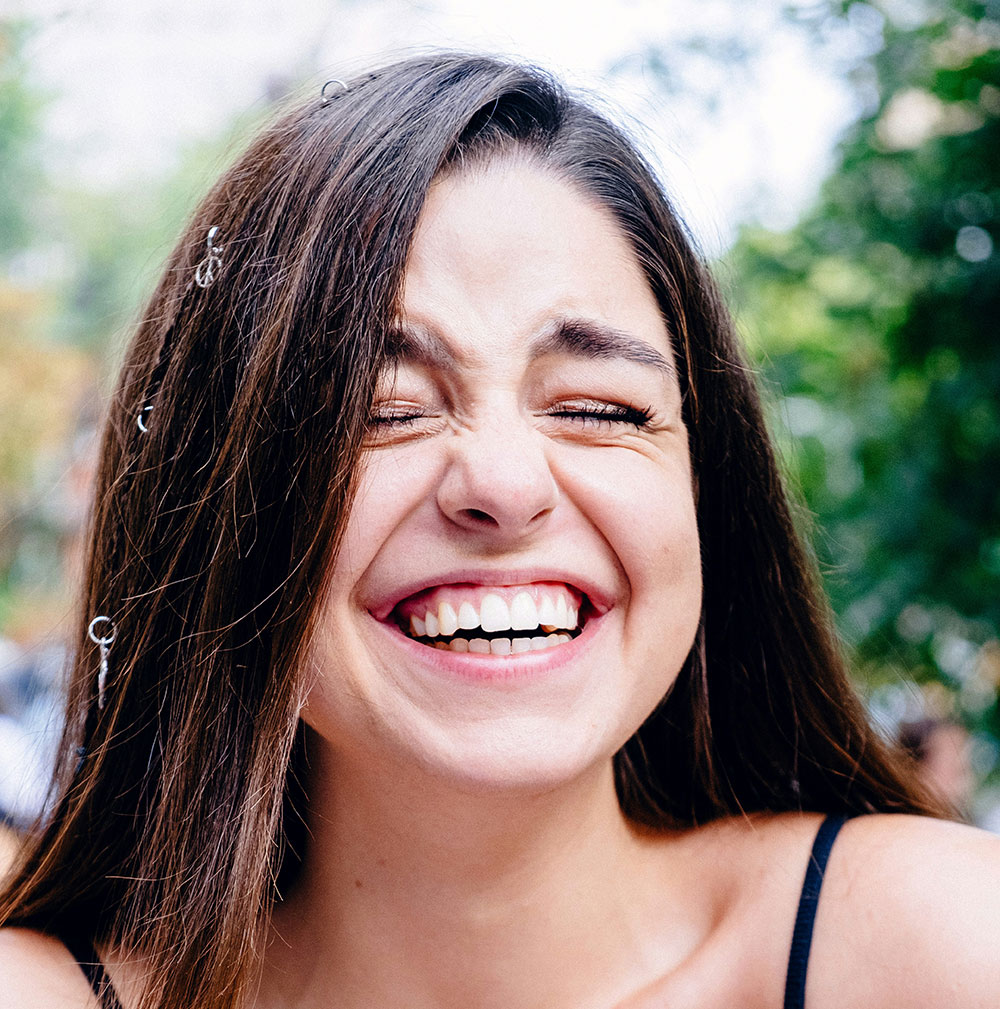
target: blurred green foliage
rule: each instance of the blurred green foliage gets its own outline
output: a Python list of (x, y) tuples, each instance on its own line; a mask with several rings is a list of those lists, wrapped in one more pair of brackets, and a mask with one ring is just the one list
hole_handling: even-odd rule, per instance
[(746, 228), (728, 258), (741, 298), (739, 317), (768, 383), (780, 391), (776, 418), (789, 470), (816, 518), (816, 545), (844, 636), (875, 695), (906, 677), (943, 686), (956, 714), (996, 740), (1000, 726), (995, 698), (1000, 671), (1000, 333), (1000, 5), (965, 2), (919, 6), (872, 2), (813, 12), (814, 27), (824, 31), (830, 19), (856, 17), (881, 24), (881, 44), (855, 69), (870, 106), (840, 143), (837, 163), (813, 209), (787, 234)]
[(37, 120), (41, 105), (40, 97), (25, 85), (26, 71), (23, 53), (31, 28), (26, 21), (0, 21), (0, 173), (0, 258), (5, 258), (27, 242), (32, 232), (32, 208), (39, 188), (40, 162), (37, 131)]
[(29, 80), (25, 49), (31, 37), (30, 25), (22, 21), (0, 20), (0, 419), (0, 621), (9, 614), (17, 583), (28, 583), (37, 569), (36, 558), (49, 558), (58, 553), (59, 523), (41, 507), (31, 507), (31, 492), (38, 479), (46, 453), (56, 451), (72, 437), (76, 419), (64, 417), (63, 400), (74, 400), (73, 390), (87, 367), (78, 352), (54, 353), (39, 339), (54, 311), (51, 287), (38, 279), (46, 268), (37, 248), (47, 194), (41, 156), (39, 118), (44, 102)]

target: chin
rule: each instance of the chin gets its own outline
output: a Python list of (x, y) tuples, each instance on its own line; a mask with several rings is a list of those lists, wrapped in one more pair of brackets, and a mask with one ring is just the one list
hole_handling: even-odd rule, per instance
[(399, 708), (393, 715), (382, 708), (379, 721), (346, 719), (343, 705), (332, 707), (314, 695), (302, 716), (331, 760), (322, 762), (332, 770), (336, 789), (350, 788), (353, 781), (370, 788), (372, 776), (408, 783), (407, 787), (451, 790), (468, 795), (524, 797), (540, 795), (589, 779), (610, 768), (613, 754), (627, 738), (628, 730), (598, 732), (595, 717), (570, 719), (560, 710), (547, 717), (538, 713), (478, 712), (475, 719), (455, 720)]
[(424, 773), (464, 794), (495, 797), (526, 798), (547, 794), (599, 776), (602, 771), (610, 767), (612, 751), (595, 753), (590, 748), (552, 745), (538, 746), (538, 740), (519, 739), (516, 732), (507, 737), (474, 746), (453, 747), (450, 753), (425, 754), (418, 763)]

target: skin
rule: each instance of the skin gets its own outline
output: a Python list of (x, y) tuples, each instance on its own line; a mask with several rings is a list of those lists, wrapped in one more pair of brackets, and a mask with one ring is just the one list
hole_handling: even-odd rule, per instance
[[(675, 833), (642, 832), (623, 818), (614, 795), (611, 756), (668, 689), (692, 643), (702, 589), (690, 467), (677, 387), (670, 370), (613, 355), (596, 361), (537, 341), (567, 315), (610, 326), (670, 363), (669, 336), (627, 244), (606, 213), (564, 183), (525, 162), (504, 162), (437, 181), (429, 196), (408, 264), (403, 320), (421, 343), (384, 383), (377, 406), (386, 422), (372, 443), (310, 663), (311, 840), (302, 878), (276, 912), (256, 1009), (351, 1009), (374, 1005), (429, 1009), (671, 1009), (781, 1006), (789, 943), (808, 853), (821, 818), (814, 814), (750, 817)], [(872, 816), (849, 822), (833, 850), (818, 914), (807, 991), (808, 1007), (994, 1006), (1000, 986), (997, 841), (969, 828), (902, 816)], [(507, 586), (560, 579), (591, 596), (595, 608), (579, 640), (530, 658), (455, 658), (405, 638), (390, 618), (401, 599), (434, 585)], [(0, 932), (0, 966), (17, 1008), (94, 1007), (82, 976), (59, 944), (25, 931)], [(621, 403), (653, 409), (649, 427), (582, 416)], [(135, 968), (107, 954), (109, 967), (127, 1007)], [(42, 970), (50, 987), (38, 996)]]

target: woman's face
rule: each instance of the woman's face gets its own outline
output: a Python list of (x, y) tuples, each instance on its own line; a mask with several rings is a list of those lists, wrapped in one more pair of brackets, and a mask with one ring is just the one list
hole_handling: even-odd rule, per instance
[(700, 561), (686, 429), (668, 332), (630, 246), (608, 213), (555, 176), (523, 162), (501, 162), (438, 180), (430, 190), (408, 262), (395, 359), (376, 396), (375, 426), (312, 656), (316, 676), (304, 717), (343, 759), (402, 761), (471, 789), (548, 788), (605, 763), (653, 709), (675, 678), (694, 639), (701, 603)]

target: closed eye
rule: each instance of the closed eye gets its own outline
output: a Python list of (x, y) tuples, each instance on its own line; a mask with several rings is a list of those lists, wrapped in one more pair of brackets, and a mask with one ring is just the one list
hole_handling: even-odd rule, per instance
[(392, 426), (403, 426), (410, 425), (427, 416), (426, 412), (421, 408), (406, 404), (387, 404), (373, 408), (369, 416), (369, 424), (376, 428), (384, 428)]
[(546, 416), (575, 421), (584, 426), (591, 424), (610, 426), (617, 424), (629, 425), (639, 429), (649, 428), (653, 415), (652, 408), (641, 408), (626, 404), (612, 403), (596, 401), (581, 401), (579, 402), (565, 403), (546, 411)]

